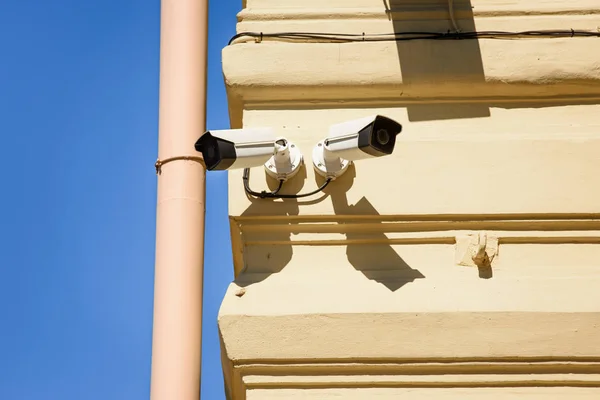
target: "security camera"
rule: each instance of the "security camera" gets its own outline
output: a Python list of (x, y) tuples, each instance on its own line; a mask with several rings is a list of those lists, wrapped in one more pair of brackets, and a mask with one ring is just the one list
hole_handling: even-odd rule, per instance
[(397, 135), (402, 131), (402, 127), (398, 122), (383, 116), (375, 115), (330, 126), (328, 137), (318, 143), (313, 149), (313, 163), (317, 173), (326, 178), (332, 180), (342, 175), (347, 169), (351, 162), (368, 158), (386, 156), (393, 152)]
[(205, 163), (208, 170), (227, 170), (256, 167), (263, 165), (269, 175), (281, 181), (285, 181), (297, 173), (303, 162), (302, 155), (297, 147), (285, 138), (277, 137), (273, 129), (269, 128), (246, 128), (244, 129), (216, 130), (206, 132), (196, 141), (195, 146), (196, 151), (201, 152)]

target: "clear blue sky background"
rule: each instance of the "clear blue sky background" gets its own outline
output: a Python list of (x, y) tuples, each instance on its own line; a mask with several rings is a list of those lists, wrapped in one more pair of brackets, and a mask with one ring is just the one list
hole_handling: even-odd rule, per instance
[[(160, 4), (158, 0), (4, 0), (0, 2), (0, 122), (2, 158), (0, 195), (0, 400), (25, 399), (145, 399), (149, 398), (153, 287), (156, 181), (153, 165), (157, 152), (157, 126)], [(208, 173), (208, 194), (204, 325), (202, 399), (224, 399), (216, 323), (217, 312), (225, 290), (232, 277), (227, 219), (226, 174)], [(212, 0), (210, 5), (209, 86), (208, 125), (215, 130), (228, 127), (227, 109), (220, 64), (220, 52), (234, 32), (237, 12), (241, 7), (241, 0)]]

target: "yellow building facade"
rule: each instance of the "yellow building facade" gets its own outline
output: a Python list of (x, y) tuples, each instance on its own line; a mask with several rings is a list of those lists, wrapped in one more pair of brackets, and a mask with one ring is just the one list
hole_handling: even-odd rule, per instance
[[(600, 56), (600, 38), (579, 36), (445, 40), (369, 41), (371, 35), (410, 32), (508, 32), (566, 30), (597, 32), (600, 28), (599, 0), (454, 0), (247, 0), (238, 16), (237, 32), (262, 32), (264, 37), (240, 37), (223, 50), (223, 70), (228, 93), (232, 128), (271, 127), (300, 147), (306, 166), (283, 186), (282, 193), (304, 193), (316, 189), (324, 180), (314, 173), (311, 157), (313, 146), (327, 135), (330, 125), (378, 113), (403, 124), (393, 155), (357, 162), (319, 194), (301, 199), (268, 200), (246, 196), (240, 170), (229, 174), (229, 205), (235, 276), (222, 303), (219, 319), (226, 390), (230, 399), (485, 399), (511, 397), (531, 399), (600, 399)], [(334, 40), (274, 38), (263, 34), (285, 32), (364, 34), (366, 40), (348, 43)], [(277, 185), (260, 167), (251, 170), (250, 185), (253, 190), (271, 190)]]

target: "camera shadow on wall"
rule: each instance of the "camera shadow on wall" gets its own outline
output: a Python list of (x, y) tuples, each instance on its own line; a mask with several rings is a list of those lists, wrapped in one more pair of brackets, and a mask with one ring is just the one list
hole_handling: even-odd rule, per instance
[[(396, 42), (403, 83), (404, 87), (414, 93), (423, 90), (428, 94), (419, 104), (410, 103), (407, 107), (409, 121), (419, 121), (490, 117), (490, 108), (485, 104), (462, 102), (441, 102), (442, 95), (449, 92), (457, 84), (465, 85), (465, 89), (485, 82), (485, 74), (478, 40), (468, 39), (463, 40), (413, 40)], [(435, 32), (442, 33), (454, 30), (450, 17), (448, 0), (383, 0), (388, 18), (392, 21), (394, 33), (409, 32)], [(455, 19), (459, 29), (464, 32), (476, 30), (472, 9), (471, 0), (453, 0), (453, 6)], [(436, 92), (440, 94), (439, 98), (434, 97)], [(429, 93), (434, 93), (432, 98)]]
[[(244, 246), (242, 258), (245, 264), (250, 257), (253, 261), (252, 266), (249, 270), (245, 267), (241, 274), (236, 278), (235, 283), (243, 287), (263, 281), (272, 274), (281, 272), (292, 259), (293, 251), (289, 230), (290, 221), (272, 222), (272, 224), (255, 229), (250, 225), (244, 227), (246, 233), (242, 235), (244, 241), (249, 242)], [(249, 216), (254, 217), (262, 215), (275, 215), (281, 217), (297, 216), (300, 212), (297, 199), (285, 199), (281, 200), (253, 198), (247, 195), (252, 204), (240, 216), (245, 217)], [(302, 167), (298, 174), (287, 182), (284, 187), (287, 194), (297, 194), (301, 191), (306, 179), (306, 168)], [(275, 180), (265, 176), (269, 191), (276, 190), (278, 184)], [(260, 182), (264, 175), (262, 174), (254, 179)], [(250, 175), (250, 185), (252, 188), (252, 180)]]
[[(262, 214), (266, 208), (270, 208), (270, 215), (276, 215), (282, 218), (269, 224), (261, 224), (255, 227), (251, 225), (244, 227), (244, 238), (247, 242), (244, 251), (244, 257), (248, 260), (252, 259), (252, 265), (236, 278), (235, 283), (244, 287), (263, 281), (273, 274), (280, 273), (293, 258), (293, 242), (290, 237), (295, 232), (294, 225), (298, 223), (294, 217), (299, 216), (301, 207), (307, 206), (330, 199), (341, 227), (340, 231), (346, 236), (346, 254), (348, 262), (367, 278), (381, 284), (391, 291), (396, 291), (408, 283), (425, 277), (422, 273), (408, 265), (390, 244), (388, 239), (382, 229), (363, 230), (359, 218), (368, 219), (371, 226), (380, 224), (379, 213), (365, 197), (353, 205), (348, 204), (346, 193), (353, 185), (355, 174), (353, 163), (342, 177), (337, 179), (320, 194), (306, 200), (288, 199), (281, 200), (263, 199), (253, 199), (250, 207), (241, 216), (256, 216)], [(306, 176), (304, 168), (299, 174), (288, 182), (286, 193), (300, 193)], [(318, 186), (324, 184), (324, 178), (317, 177)], [(274, 180), (268, 184), (271, 190), (277, 186)]]
[(348, 204), (346, 193), (352, 186), (355, 175), (355, 168), (353, 164), (342, 177), (335, 181), (336, 185), (326, 192), (330, 195), (335, 215), (344, 218), (337, 223), (348, 226), (344, 231), (347, 242), (346, 256), (349, 262), (356, 270), (361, 272), (365, 277), (381, 284), (391, 291), (395, 291), (417, 279), (426, 278), (421, 272), (408, 265), (405, 261), (390, 244), (388, 238), (382, 230), (376, 228), (364, 230), (356, 219), (368, 219), (370, 224), (381, 224), (377, 217), (380, 215), (371, 203), (364, 196), (355, 204)]
[[(304, 199), (282, 199), (256, 198), (248, 196), (251, 204), (240, 216), (245, 217), (270, 216), (277, 218), (265, 223), (264, 221), (256, 225), (250, 224), (244, 226), (241, 240), (246, 242), (242, 257), (245, 264), (241, 274), (233, 281), (238, 285), (244, 287), (263, 281), (273, 274), (279, 273), (289, 264), (293, 256), (293, 243), (291, 239), (294, 225), (298, 223), (296, 218), (300, 213), (301, 207), (313, 205), (328, 199), (328, 194), (321, 193)], [(306, 165), (299, 170), (298, 174), (285, 183), (281, 193), (287, 194), (299, 194), (307, 189), (304, 189), (306, 178)], [(274, 191), (278, 186), (278, 182), (269, 177), (265, 176), (269, 191)], [(260, 182), (262, 176), (257, 176), (256, 181)], [(246, 264), (251, 259), (251, 265)]]

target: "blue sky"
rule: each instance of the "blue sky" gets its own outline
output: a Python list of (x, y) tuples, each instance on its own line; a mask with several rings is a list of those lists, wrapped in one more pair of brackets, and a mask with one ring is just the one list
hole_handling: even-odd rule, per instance
[[(3, 151), (0, 207), (0, 399), (147, 399), (149, 395), (152, 319), (156, 184), (153, 166), (157, 152), (157, 126), (160, 4), (158, 0), (3, 0), (0, 13), (0, 115)], [(223, 173), (208, 173), (206, 261), (202, 390), (204, 399), (224, 399), (216, 323), (218, 307), (232, 275), (227, 218), (227, 176)], [(235, 31), (235, 14), (242, 7), (239, 0), (212, 0), (210, 14), (208, 125), (214, 130), (228, 127), (227, 107), (221, 72), (220, 52)]]

